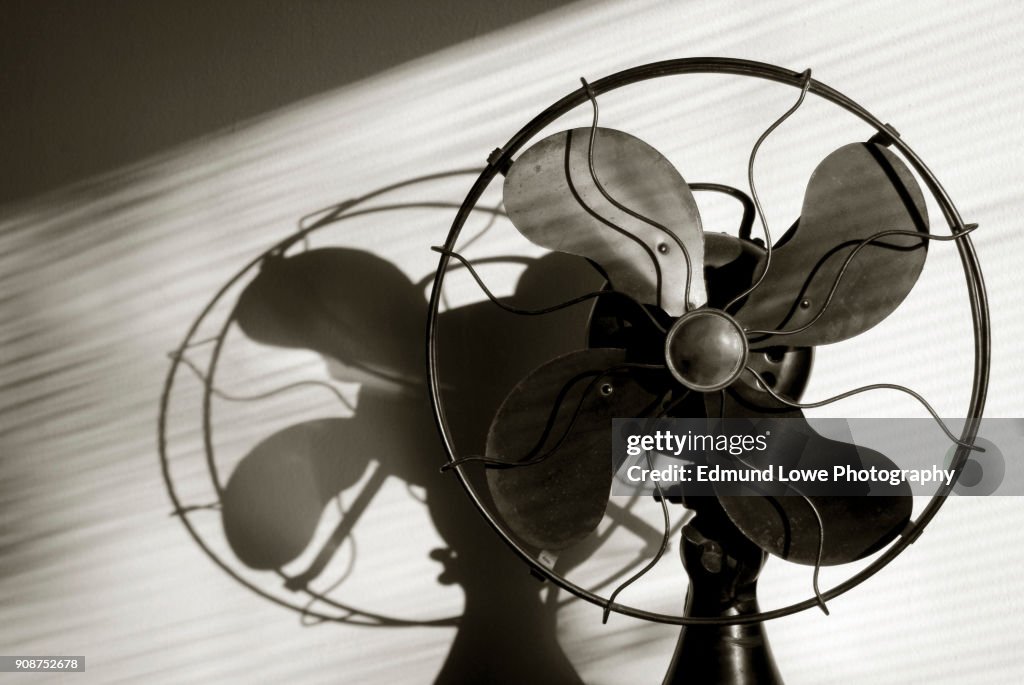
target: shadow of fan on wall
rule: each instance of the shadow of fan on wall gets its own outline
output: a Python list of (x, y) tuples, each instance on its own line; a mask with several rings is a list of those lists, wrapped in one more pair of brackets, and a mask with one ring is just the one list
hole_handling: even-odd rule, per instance
[[(358, 406), (352, 417), (319, 419), (290, 426), (257, 444), (232, 471), (221, 498), (224, 531), (236, 558), (250, 568), (278, 571), (308, 549), (327, 504), (341, 492), (363, 483), (334, 530), (305, 570), (285, 578), (290, 590), (303, 589), (321, 574), (372, 503), (374, 494), (392, 477), (422, 489), (433, 526), (447, 545), (430, 553), (442, 567), (436, 582), (461, 586), (465, 600), (456, 635), (435, 682), (536, 682), (567, 683), (582, 682), (557, 640), (557, 592), (542, 598), (542, 586), (477, 513), (453, 474), (439, 473), (444, 457), (426, 395), (423, 350), (426, 311), (423, 289), (389, 261), (359, 249), (321, 248), (286, 256), (270, 255), (241, 295), (234, 310), (235, 323), (249, 339), (262, 344), (312, 350), (324, 357), (335, 380), (360, 382)], [(490, 421), (505, 395), (525, 373), (551, 357), (582, 346), (584, 341), (567, 338), (566, 331), (584, 331), (589, 309), (578, 306), (543, 317), (517, 317), (485, 301), (445, 311), (439, 329), (449, 351), (439, 362), (439, 373), (452, 406), (452, 430), (461, 443), (482, 449)], [(508, 302), (523, 308), (568, 298), (599, 286), (598, 276), (579, 260), (554, 253), (529, 262)], [(483, 390), (470, 395), (460, 389), (479, 386), (479, 378), (490, 379)], [(662, 532), (638, 528), (656, 545)], [(582, 562), (585, 552), (564, 560), (562, 564)]]

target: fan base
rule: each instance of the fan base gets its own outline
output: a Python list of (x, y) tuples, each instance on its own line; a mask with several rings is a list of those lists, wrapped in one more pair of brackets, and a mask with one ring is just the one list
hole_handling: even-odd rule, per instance
[[(767, 555), (747, 541), (738, 539), (729, 530), (715, 538), (704, 535), (716, 527), (708, 525), (709, 519), (717, 523), (718, 517), (706, 512), (684, 526), (681, 556), (690, 580), (685, 612), (688, 617), (726, 617), (760, 612), (756, 598), (756, 582)], [(688, 626), (682, 630), (673, 658), (663, 682), (667, 685), (702, 683), (714, 683), (723, 685), (782, 684), (782, 679), (772, 655), (762, 623), (741, 625), (707, 626)], [(705, 521), (702, 531), (700, 518)]]

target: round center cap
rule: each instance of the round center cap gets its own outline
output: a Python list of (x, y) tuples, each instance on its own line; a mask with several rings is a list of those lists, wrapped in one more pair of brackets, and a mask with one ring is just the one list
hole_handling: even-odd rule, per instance
[(742, 328), (733, 318), (721, 310), (711, 309), (700, 309), (689, 312), (678, 319), (668, 333), (665, 345), (665, 356), (668, 367), (677, 380), (688, 388), (702, 392), (716, 391), (730, 385), (743, 371), (748, 351), (748, 344)]

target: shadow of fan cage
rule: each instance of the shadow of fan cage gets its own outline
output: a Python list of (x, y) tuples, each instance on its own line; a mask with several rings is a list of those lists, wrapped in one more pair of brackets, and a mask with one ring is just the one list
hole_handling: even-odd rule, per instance
[[(347, 247), (312, 247), (311, 236), (357, 218), (384, 223), (412, 210), (453, 213), (459, 204), (435, 201), (393, 202), (392, 197), (479, 170), (446, 172), (410, 179), (318, 211), (300, 220), (298, 229), (244, 266), (208, 302), (173, 353), (161, 401), (159, 443), (162, 472), (176, 516), (202, 551), (229, 576), (261, 598), (298, 612), (304, 626), (329, 622), (368, 627), (458, 627), (437, 681), (580, 682), (557, 640), (557, 613), (574, 598), (560, 597), (556, 587), (543, 587), (476, 512), (455, 478), (438, 471), (445, 460), (426, 395), (422, 338), (426, 322), (425, 292), (432, 276), (415, 283), (395, 264), (368, 251)], [(524, 321), (486, 301), (450, 308), (442, 314), (450, 356), (441, 360), (454, 416), (452, 428), (468, 444), (483, 445), (492, 415), (518, 379), (543, 361), (579, 345), (569, 334), (585, 327), (588, 308), (577, 307)], [(461, 612), (426, 618), (411, 610), (404, 615), (361, 605), (345, 592), (353, 569), (382, 563), (355, 551), (359, 522), (371, 515), (387, 483), (403, 483), (410, 498), (422, 506), (405, 515), (422, 518), (444, 542), (428, 554), (439, 569), (433, 586), (459, 586), (465, 599)], [(508, 300), (519, 306), (570, 296), (600, 286), (599, 277), (583, 261), (553, 253), (537, 259), (488, 257), (473, 264), (515, 265), (523, 271)], [(225, 389), (239, 381), (219, 375), (236, 346), (228, 338), (240, 334), (258, 358), (299, 350), (314, 352), (328, 369), (321, 378), (304, 377), (261, 392), (243, 393)], [(631, 512), (635, 499), (609, 507), (610, 528), (560, 556), (555, 567), (564, 573), (588, 558), (616, 527), (629, 531), (644, 544), (636, 559), (597, 583), (595, 590), (611, 584), (632, 571), (661, 542), (662, 532)], [(292, 407), (308, 403), (315, 392), (332, 398), (329, 413), (293, 421), (275, 431), (261, 404), (287, 396)], [(230, 418), (233, 435), (241, 430), (251, 447), (236, 460), (223, 458), (217, 411), (227, 404), (247, 410), (240, 419)], [(383, 563), (391, 567), (412, 562), (401, 538), (402, 522), (393, 523), (393, 551)], [(480, 208), (484, 223), (474, 241), (505, 217), (501, 208)], [(189, 423), (181, 430), (171, 405), (183, 395)], [(344, 390), (358, 383), (357, 402)], [(476, 380), (491, 379), (482, 390)], [(488, 648), (499, 641), (506, 649)]]

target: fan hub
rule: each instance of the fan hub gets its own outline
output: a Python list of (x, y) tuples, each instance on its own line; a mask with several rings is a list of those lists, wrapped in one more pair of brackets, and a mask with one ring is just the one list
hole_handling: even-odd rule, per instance
[(719, 309), (704, 308), (689, 312), (680, 317), (668, 332), (664, 349), (667, 366), (675, 378), (686, 387), (701, 392), (711, 392), (727, 387), (742, 373), (748, 355), (748, 343), (742, 327), (730, 315)]

